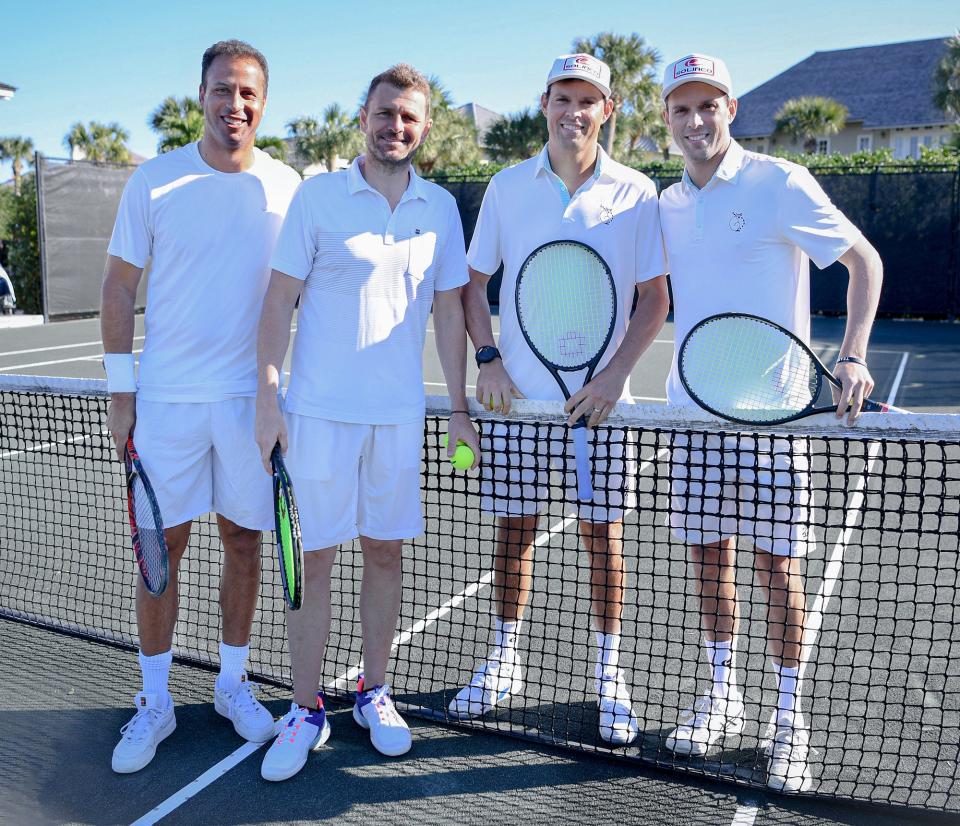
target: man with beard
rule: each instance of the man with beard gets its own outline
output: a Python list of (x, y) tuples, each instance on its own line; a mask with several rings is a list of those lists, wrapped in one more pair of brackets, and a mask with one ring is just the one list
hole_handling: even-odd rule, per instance
[[(222, 614), (221, 672), (215, 684), (215, 709), (231, 720), (238, 735), (260, 743), (274, 736), (274, 718), (257, 700), (245, 673), (249, 637), (259, 589), (261, 530), (273, 527), (270, 483), (263, 476), (253, 436), (257, 384), (255, 338), (258, 313), (270, 277), (269, 258), (287, 207), (301, 180), (295, 171), (255, 148), (256, 131), (266, 106), (268, 71), (265, 56), (248, 44), (232, 39), (214, 44), (203, 55), (199, 98), (204, 114), (203, 139), (145, 162), (133, 173), (124, 191), (110, 244), (102, 293), (101, 326), (110, 403), (107, 423), (120, 459), (131, 432), (160, 506), (169, 555), (170, 583), (161, 597), (151, 597), (138, 577), (136, 601), (143, 689), (135, 696), (136, 714), (124, 728), (111, 760), (114, 772), (129, 773), (145, 767), (176, 724), (168, 681), (178, 600), (177, 569), (187, 546), (193, 518), (215, 510), (224, 551), (220, 598)], [(136, 291), (144, 268), (152, 258), (145, 317), (147, 332), (137, 378), (132, 351)]]
[[(385, 673), (400, 609), (402, 541), (422, 532), (419, 472), (425, 410), (421, 356), (432, 302), (437, 347), (450, 396), (449, 455), (462, 440), (479, 456), (478, 436), (466, 410), (465, 382), (466, 336), (459, 288), (467, 281), (463, 233), (455, 201), (443, 188), (418, 178), (410, 164), (431, 127), (429, 84), (411, 65), (399, 64), (372, 79), (360, 117), (367, 152), (342, 172), (315, 176), (303, 185), (291, 205), (272, 260), (273, 274), (263, 308), (258, 345), (259, 377), (256, 436), (265, 468), (277, 442), (285, 453), (297, 493), (305, 558), (303, 608), (287, 615), (295, 700), (262, 764), (262, 777), (276, 781), (292, 777), (331, 734), (319, 688), (331, 618), (330, 579), (338, 545), (359, 538), (364, 560), (360, 606), (364, 667), (352, 716), (382, 754), (398, 757), (412, 747), (409, 729), (394, 707)], [(280, 371), (287, 347), (292, 313), (298, 297), (301, 306), (283, 420), (277, 401)]]

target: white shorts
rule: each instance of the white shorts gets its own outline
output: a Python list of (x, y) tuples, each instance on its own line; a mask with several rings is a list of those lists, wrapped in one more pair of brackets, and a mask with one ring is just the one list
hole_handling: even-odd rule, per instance
[(141, 462), (155, 492), (165, 527), (175, 527), (212, 510), (244, 528), (266, 530), (274, 527), (271, 478), (264, 470), (254, 436), (255, 401), (254, 397), (237, 397), (220, 401), (195, 403), (150, 401), (137, 398), (137, 416), (133, 437)]
[(362, 536), (380, 540), (409, 539), (423, 532), (420, 467), (424, 435), (423, 421), (396, 425), (377, 425), (345, 423), (287, 412), (288, 448), (286, 461), (298, 507), (303, 547), (305, 551), (333, 547)]
[(789, 441), (784, 438), (740, 436), (723, 437), (713, 434), (680, 434), (674, 437), (671, 461), (671, 503), (670, 526), (674, 535), (688, 544), (706, 545), (737, 535), (750, 540), (757, 549), (778, 555), (797, 557), (807, 554), (810, 543), (810, 499), (809, 457), (804, 453), (804, 440)]
[(578, 503), (576, 469), (573, 444), (564, 425), (536, 424), (519, 422), (508, 424), (496, 422), (485, 426), (481, 438), (481, 509), (501, 517), (537, 515), (542, 511), (550, 495), (551, 470), (560, 473), (566, 502), (577, 503), (579, 518), (588, 522), (607, 523), (621, 519), (625, 511), (635, 507), (636, 447), (634, 434), (620, 429), (602, 427), (588, 432), (592, 479), (595, 495), (591, 503)]

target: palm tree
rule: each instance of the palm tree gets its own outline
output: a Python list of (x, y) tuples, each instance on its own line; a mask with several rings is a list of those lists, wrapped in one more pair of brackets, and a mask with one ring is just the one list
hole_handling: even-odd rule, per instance
[(960, 32), (946, 40), (947, 52), (940, 61), (934, 75), (936, 87), (934, 95), (934, 102), (936, 106), (955, 119), (955, 124), (949, 146), (960, 150)]
[(521, 161), (535, 155), (548, 140), (548, 135), (546, 119), (538, 109), (528, 108), (515, 114), (502, 117), (491, 126), (485, 137), (485, 145), (495, 161), (506, 162)]
[(416, 162), (419, 171), (424, 174), (476, 164), (483, 160), (476, 127), (469, 117), (455, 108), (452, 96), (437, 77), (431, 77), (429, 81), (431, 92), (431, 103), (430, 116), (433, 122), (430, 133), (418, 152)]
[(154, 111), (147, 122), (151, 128), (161, 136), (158, 145), (158, 153), (164, 153), (200, 140), (203, 136), (204, 124), (203, 111), (198, 99), (190, 97), (178, 99), (169, 95)]
[(656, 69), (660, 56), (657, 50), (647, 46), (645, 40), (635, 33), (627, 36), (604, 31), (590, 39), (577, 39), (573, 44), (574, 52), (591, 54), (607, 63), (611, 71), (611, 95), (614, 105), (613, 113), (604, 128), (603, 147), (608, 154), (613, 155), (616, 144), (617, 119), (622, 114), (660, 112), (660, 85), (656, 78)]
[(267, 135), (261, 136), (257, 135), (255, 142), (256, 147), (264, 151), (276, 159), (282, 161), (286, 161), (287, 151), (287, 144), (281, 137)]
[(131, 135), (117, 123), (103, 124), (92, 120), (87, 126), (80, 122), (75, 123), (64, 138), (64, 145), (71, 153), (71, 159), (84, 159), (96, 162), (127, 163), (130, 159), (130, 152), (125, 143)]
[(21, 193), (21, 186), (24, 162), (32, 159), (34, 152), (34, 147), (31, 139), (17, 136), (0, 138), (0, 160), (10, 160), (12, 166), (14, 185), (14, 192), (18, 197)]
[(338, 103), (332, 103), (324, 111), (319, 122), (316, 118), (303, 116), (287, 123), (287, 127), (297, 146), (299, 152), (309, 164), (323, 162), (328, 172), (335, 172), (338, 158), (351, 158), (362, 150), (363, 142), (356, 118), (351, 118)]
[(641, 145), (641, 138), (649, 138), (661, 152), (665, 160), (669, 159), (669, 148), (671, 141), (671, 136), (659, 112), (651, 110), (623, 115), (620, 120), (618, 157), (622, 154), (624, 160), (644, 160)]
[(847, 107), (834, 99), (818, 96), (809, 96), (787, 100), (774, 116), (775, 134), (787, 136), (803, 143), (804, 152), (811, 155), (817, 150), (817, 137), (836, 134), (844, 127), (848, 113)]

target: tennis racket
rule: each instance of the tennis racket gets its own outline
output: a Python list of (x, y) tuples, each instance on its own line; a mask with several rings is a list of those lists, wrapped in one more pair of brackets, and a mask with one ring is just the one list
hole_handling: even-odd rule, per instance
[[(831, 404), (830, 386), (840, 389), (841, 384), (804, 342), (788, 330), (768, 320), (748, 314), (724, 313), (707, 318), (697, 324), (684, 339), (677, 359), (681, 382), (693, 400), (708, 412), (737, 423), (765, 425), (780, 424), (818, 413), (835, 411), (838, 403)], [(861, 409), (866, 412), (907, 412), (866, 398)]]
[(131, 435), (127, 440), (125, 454), (128, 511), (134, 555), (147, 591), (154, 596), (160, 596), (167, 588), (169, 573), (168, 551), (159, 506), (148, 478), (142, 466)]
[[(612, 336), (617, 310), (616, 288), (610, 269), (598, 253), (586, 244), (573, 241), (555, 241), (540, 246), (529, 255), (518, 273), (515, 294), (516, 308), (521, 332), (533, 352), (557, 382), (566, 400), (572, 395), (560, 373), (587, 370), (580, 387), (589, 382)], [(585, 415), (573, 425), (572, 432), (577, 475), (578, 496), (581, 501), (592, 501), (594, 494), (588, 457), (586, 430), (587, 421)]]
[(302, 606), (303, 583), (302, 578), (303, 556), (299, 518), (292, 485), (283, 460), (280, 445), (276, 444), (271, 455), (271, 463), (273, 470), (273, 482), (276, 532), (276, 542), (281, 580), (285, 599), (290, 610), (297, 610)]

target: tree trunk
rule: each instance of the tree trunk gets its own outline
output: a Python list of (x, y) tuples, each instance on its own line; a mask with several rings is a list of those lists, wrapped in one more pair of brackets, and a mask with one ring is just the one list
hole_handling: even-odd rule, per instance
[(613, 149), (615, 139), (617, 111), (615, 108), (606, 124), (606, 129), (604, 139), (602, 145), (606, 153), (612, 158), (614, 154)]
[(12, 166), (14, 185), (14, 193), (17, 197), (21, 195), (22, 165), (22, 161), (18, 158), (14, 158), (12, 162)]

